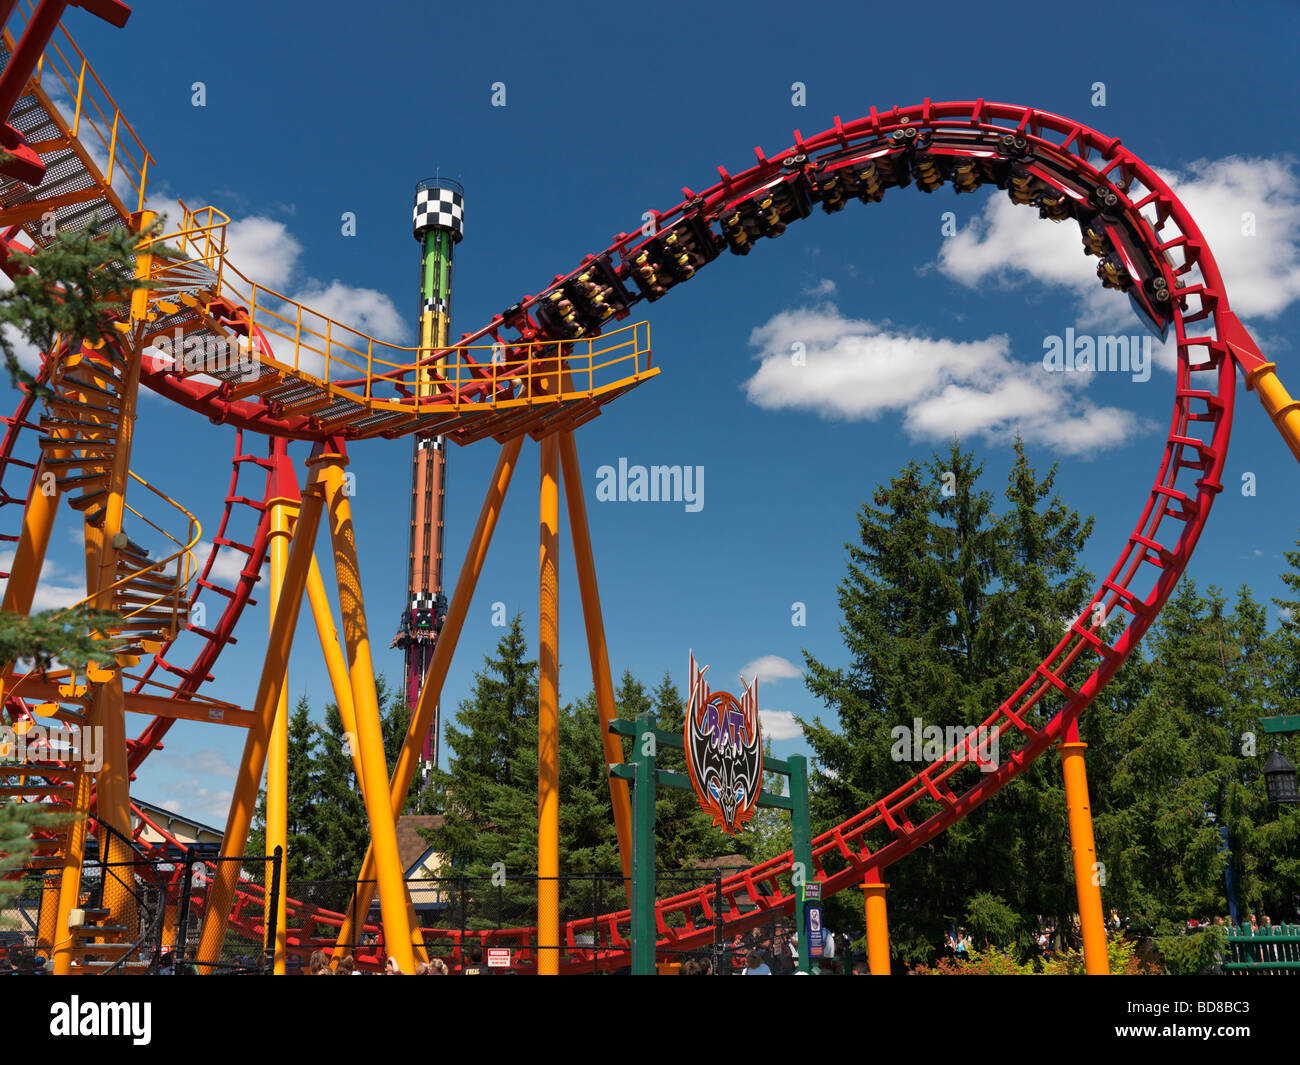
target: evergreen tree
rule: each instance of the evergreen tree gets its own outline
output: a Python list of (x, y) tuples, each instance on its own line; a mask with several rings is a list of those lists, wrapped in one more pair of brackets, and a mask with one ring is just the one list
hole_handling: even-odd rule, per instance
[[(455, 720), (444, 724), (444, 739), (450, 755), (448, 768), (433, 770), (445, 824), (430, 836), (439, 853), (460, 869), (504, 859), (497, 853), (489, 811), (500, 790), (513, 784), (512, 764), (532, 760), (534, 805), (536, 801), (536, 661), (526, 660), (526, 647), (521, 618), (517, 613), (497, 646), (497, 658), (485, 658), (485, 669), (475, 674), (472, 696), (459, 704)], [(535, 807), (529, 820), (536, 821)]]
[(1192, 579), (1184, 577), (1147, 639), (1152, 662), (1149, 688), (1129, 713), (1113, 722), (1114, 743), (1121, 754), (1111, 775), (1096, 787), (1103, 804), (1096, 818), (1101, 858), (1107, 865), (1106, 893), (1111, 905), (1127, 915), (1134, 930), (1170, 932), (1189, 917), (1225, 912), (1221, 839), (1217, 819), (1224, 784), (1236, 767), (1232, 731), (1226, 709), (1231, 703), (1230, 684), (1226, 683), (1222, 595), (1214, 588), (1203, 599)]
[(363, 798), (353, 765), (352, 748), (355, 738), (346, 734), (337, 704), (330, 703), (326, 705), (324, 725), (315, 727), (319, 742), (312, 766), (317, 788), (316, 838), (320, 846), (318, 863), (314, 870), (315, 879), (341, 882), (336, 893), (344, 897), (350, 896), (350, 884), (359, 874), (369, 841), (369, 825)]
[[(1011, 694), (1063, 634), (1063, 622), (1081, 609), (1089, 579), (1073, 560), (1092, 527), (1053, 495), (1055, 468), (1040, 480), (1017, 441), (1007, 495), (1012, 507), (1001, 518), (994, 513), (992, 495), (978, 486), (983, 467), (955, 443), (925, 467), (914, 461), (878, 489), (859, 515), (859, 541), (848, 545), (849, 565), (839, 595), (848, 665), (834, 668), (805, 652), (808, 688), (838, 715), (839, 727), (800, 721), (817, 759), (812, 798), (815, 832), (837, 823), (908, 781), (920, 768), (895, 730), (899, 726), (964, 726), (977, 725)], [(932, 958), (947, 925), (962, 919), (974, 897), (1029, 913), (1053, 912), (1064, 896), (1069, 853), (1058, 771), (1013, 781), (991, 804), (891, 868), (891, 940), (904, 959)], [(856, 905), (841, 904), (827, 916), (841, 927), (861, 926)], [(970, 768), (952, 782), (959, 792), (974, 782), (977, 769)], [(920, 820), (934, 811), (923, 805), (911, 815)], [(1026, 833), (1025, 824), (1043, 825), (1043, 831)]]
[[(286, 857), (282, 872), (282, 882), (318, 879), (327, 860), (319, 834), (323, 811), (319, 803), (319, 784), (316, 771), (316, 761), (319, 738), (310, 720), (308, 699), (302, 695), (290, 715), (288, 729), (288, 786), (286, 820)], [(264, 786), (260, 792), (254, 821), (246, 850), (245, 868), (261, 883), (269, 872), (269, 864), (256, 858), (266, 853), (266, 791)]]

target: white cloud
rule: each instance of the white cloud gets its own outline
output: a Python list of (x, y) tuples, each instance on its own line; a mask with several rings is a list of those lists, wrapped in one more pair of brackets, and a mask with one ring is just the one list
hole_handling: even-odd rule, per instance
[[(1047, 374), (1040, 363), (1026, 364), (1011, 358), (1009, 338), (1001, 334), (974, 341), (934, 339), (843, 316), (832, 303), (818, 307), (783, 311), (752, 332), (750, 343), (759, 349), (760, 367), (744, 385), (749, 400), (762, 408), (807, 410), (827, 419), (874, 420), (886, 413), (902, 413), (905, 430), (914, 438), (946, 439), (954, 434), (982, 435), (993, 442), (1005, 441), (1018, 432), (1031, 442), (1046, 444), (1066, 453), (1090, 454), (1125, 442), (1133, 432), (1147, 427), (1127, 412), (1087, 401), (1068, 378), (1087, 375)], [(802, 363), (791, 356), (802, 345)]]
[[(327, 335), (332, 358), (346, 364), (334, 363), (330, 380), (364, 375), (369, 344), (360, 333), (391, 342), (399, 342), (408, 336), (408, 327), (389, 296), (377, 290), (353, 286), (334, 280), (328, 284), (312, 281), (291, 298), (302, 305), (300, 344), (297, 353), (297, 368), (319, 377), (325, 377), (324, 356)], [(282, 362), (292, 362), (295, 356), (292, 338), (296, 331), (297, 308), (287, 302), (277, 310), (280, 319), (259, 316), (259, 324), (280, 334), (268, 336), (273, 351)], [(377, 358), (395, 361), (393, 353), (376, 347), (374, 353)], [(360, 332), (343, 327), (342, 322)]]
[(168, 766), (193, 774), (210, 774), (232, 779), (238, 774), (238, 768), (227, 757), (214, 749), (205, 748), (172, 759)]
[(835, 294), (837, 290), (837, 285), (835, 281), (831, 279), (822, 279), (810, 286), (804, 288), (805, 294), (813, 296), (830, 296)]
[(766, 655), (753, 660), (742, 667), (737, 676), (744, 684), (756, 678), (764, 684), (770, 684), (786, 679), (795, 679), (802, 675), (800, 670), (789, 660), (777, 655)]
[[(1160, 175), (1185, 204), (1213, 252), (1234, 309), (1244, 317), (1274, 318), (1300, 297), (1300, 176), (1292, 159), (1232, 157), (1216, 160), (1198, 160), (1177, 171), (1160, 171)], [(1126, 329), (1136, 320), (1122, 294), (1103, 289), (1095, 275), (1096, 260), (1083, 254), (1077, 225), (1071, 222), (1053, 224), (1040, 220), (1034, 211), (1013, 205), (1005, 196), (994, 196), (968, 225), (943, 243), (936, 266), (946, 275), (971, 288), (989, 280), (1011, 285), (1030, 278), (1071, 289), (1078, 299), (1081, 324)], [(1253, 235), (1244, 234), (1246, 213), (1253, 215)], [(1170, 358), (1157, 358), (1157, 362), (1172, 367)]]
[(168, 796), (158, 801), (157, 805), (174, 813), (211, 826), (220, 827), (225, 824), (233, 791), (228, 788), (210, 788), (203, 785), (197, 777), (178, 782), (178, 791), (184, 795), (183, 800)]
[(282, 222), (260, 216), (252, 216), (233, 221), (226, 227), (227, 257), (243, 275), (258, 284), (280, 290), (290, 282), (303, 249), (301, 244), (290, 234)]
[(24, 336), (20, 332), (15, 326), (6, 324), (3, 328), (5, 337), (13, 349), (20, 366), (25, 370), (34, 375), (39, 373), (41, 366), (41, 351)]
[[(209, 579), (216, 583), (232, 587), (239, 581), (240, 575), (247, 563), (247, 556), (231, 548), (224, 547), (219, 550), (217, 558), (209, 575)], [(201, 569), (212, 550), (212, 543), (201, 539), (193, 550), (196, 565)]]
[[(351, 286), (336, 280), (326, 285), (312, 283), (292, 298), (338, 322), (343, 322), (379, 339), (397, 342), (408, 337), (408, 327), (389, 296), (377, 290)], [(333, 338), (355, 346), (355, 336), (337, 336), (337, 329)], [(311, 326), (323, 332), (323, 323), (317, 322)]]
[[(86, 596), (85, 581), (66, 571), (56, 563), (47, 558), (33, 596), (32, 612), (63, 608), (73, 605)], [(13, 564), (14, 550), (0, 551), (0, 570), (9, 571)], [(0, 596), (7, 585), (8, 579), (0, 579)]]
[(777, 741), (795, 739), (802, 735), (802, 730), (793, 713), (788, 711), (759, 710), (762, 734), (765, 738)]

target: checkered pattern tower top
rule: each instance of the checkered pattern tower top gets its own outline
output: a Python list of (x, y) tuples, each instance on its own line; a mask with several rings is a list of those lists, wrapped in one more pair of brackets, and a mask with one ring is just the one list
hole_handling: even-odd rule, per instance
[(450, 230), (456, 243), (463, 239), (464, 219), (464, 193), (459, 183), (449, 179), (435, 178), (419, 182), (416, 190), (413, 215), (413, 233), (417, 241), (427, 229), (438, 227)]

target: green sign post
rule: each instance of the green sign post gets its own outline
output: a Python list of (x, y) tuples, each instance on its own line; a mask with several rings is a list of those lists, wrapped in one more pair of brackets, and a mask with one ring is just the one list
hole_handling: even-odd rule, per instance
[[(632, 939), (632, 972), (637, 975), (655, 974), (657, 932), (655, 913), (655, 857), (656, 853), (655, 794), (659, 785), (694, 791), (688, 775), (657, 768), (657, 752), (661, 746), (680, 750), (684, 747), (682, 735), (657, 729), (653, 713), (642, 713), (633, 722), (621, 718), (610, 723), (609, 732), (632, 740), (632, 761), (611, 766), (610, 775), (629, 781), (633, 786)], [(765, 790), (760, 792), (757, 806), (790, 810), (795, 882), (795, 923), (799, 936), (799, 970), (811, 973), (805, 918), (804, 883), (814, 878), (811, 845), (811, 827), (808, 802), (806, 758), (797, 754), (786, 760), (765, 756), (763, 769), (789, 778), (789, 795), (777, 795)]]

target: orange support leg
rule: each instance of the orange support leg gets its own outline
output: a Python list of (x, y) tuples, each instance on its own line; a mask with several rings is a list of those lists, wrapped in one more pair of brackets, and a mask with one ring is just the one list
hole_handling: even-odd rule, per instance
[[(322, 487), (314, 482), (303, 493), (302, 508), (295, 528), (280, 599), (276, 609), (253, 710), (257, 714), (247, 736), (222, 843), (222, 858), (240, 859), (246, 847), (259, 786), (265, 766), (270, 734), (286, 669), (324, 501)], [(212, 973), (212, 964), (220, 959), (241, 864), (237, 859), (217, 862), (217, 872), (209, 888), (197, 954), (202, 973)]]
[[(354, 738), (357, 733), (355, 713), (346, 662), (341, 651), (333, 616), (317, 561), (313, 556), (308, 576), (306, 589), (327, 670), (345, 734)], [(418, 924), (407, 884), (406, 888), (408, 914), (412, 929), (412, 936), (418, 960), (422, 962), (429, 961)], [(349, 747), (355, 773), (359, 782), (364, 777), (358, 744), (350, 743)]]
[[(607, 768), (624, 760), (621, 741), (607, 729), (616, 712), (606, 639), (576, 445), (571, 431), (565, 430), (559, 434), (560, 455), (571, 538), (573, 545), (595, 695), (601, 725), (602, 739)], [(631, 799), (627, 781), (607, 773), (623, 874), (629, 897), (631, 889), (632, 829)]]
[[(270, 861), (278, 847), (287, 864), (288, 854), (287, 825), (288, 787), (288, 704), (286, 683), (281, 686), (269, 744), (266, 777), (266, 815), (265, 836), (266, 870), (272, 869)], [(272, 625), (281, 594), (287, 562), (291, 524), (297, 513), (297, 499), (281, 498), (270, 499), (270, 579), (269, 614)], [(286, 974), (287, 921), (287, 892), (281, 889), (277, 898), (276, 931), (275, 942), (264, 945), (273, 951), (273, 974)], [(288, 874), (282, 869), (281, 885)]]
[(349, 501), (344, 488), (343, 467), (347, 459), (328, 444), (310, 461), (321, 470), (325, 488), (343, 625), (363, 775), (360, 781), (372, 837), (386, 950), (404, 974), (414, 974), (416, 962), (406, 888), (397, 845), (395, 815), (389, 801), (382, 730)]
[(878, 871), (872, 870), (863, 884), (868, 954), (868, 963), (871, 975), (890, 975), (891, 969), (886, 903), (886, 892), (889, 885), (881, 881)]
[[(518, 437), (503, 445), (488, 492), (485, 497), (460, 572), (423, 686), (392, 775), (389, 800), (396, 817), (404, 804), (414, 777), (425, 735), (433, 723), (433, 716), (487, 553), (522, 446), (522, 438)], [(373, 844), (367, 851), (354, 897), (340, 931), (333, 956), (339, 958), (350, 952), (348, 945), (356, 942), (357, 916), (363, 917), (369, 910), (375, 890), (375, 867)]]
[(537, 921), (538, 975), (558, 975), (559, 966), (559, 839), (558, 644), (558, 443), (553, 433), (541, 440), (539, 586), (539, 631), (538, 818)]
[(1097, 862), (1083, 750), (1088, 746), (1079, 740), (1076, 721), (1071, 723), (1061, 746), (1067, 805), (1086, 971), (1090, 975), (1108, 975), (1109, 971), (1104, 914), (1100, 895), (1101, 867)]

